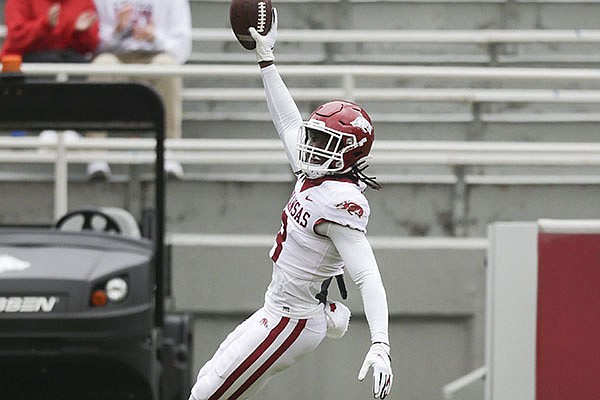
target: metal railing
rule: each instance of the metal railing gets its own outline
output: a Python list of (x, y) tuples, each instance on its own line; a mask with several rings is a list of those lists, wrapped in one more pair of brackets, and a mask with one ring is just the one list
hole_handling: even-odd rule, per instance
[[(279, 65), (278, 69), (282, 75), (289, 77), (330, 78), (342, 78), (351, 82), (357, 77), (368, 78), (391, 78), (445, 80), (476, 80), (499, 81), (503, 80), (545, 82), (558, 82), (563, 81), (580, 82), (600, 80), (600, 70), (593, 68), (519, 68), (515, 67), (505, 68), (489, 67), (413, 66), (357, 65)], [(24, 63), (21, 71), (30, 76), (62, 75), (67, 76), (88, 76), (139, 77), (143, 78), (171, 76), (192, 77), (248, 77), (257, 78), (258, 68), (255, 63), (239, 65), (216, 65), (212, 64), (200, 65), (158, 65), (138, 64), (110, 65), (47, 63)]]
[[(393, 122), (404, 121), (446, 121), (475, 122), (484, 120), (487, 116), (478, 106), (484, 103), (549, 103), (600, 104), (600, 91), (568, 89), (574, 85), (596, 85), (600, 80), (600, 69), (586, 68), (442, 67), (437, 66), (325, 65), (279, 65), (278, 69), (284, 78), (326, 78), (330, 87), (320, 88), (290, 86), (290, 90), (297, 101), (321, 101), (333, 98), (343, 98), (356, 101), (396, 102), (451, 102), (471, 106), (464, 114), (420, 115), (423, 113), (381, 113), (376, 120)], [(215, 101), (232, 102), (237, 101), (264, 102), (264, 89), (251, 86), (258, 83), (259, 69), (253, 62), (245, 65), (219, 64), (170, 66), (162, 65), (140, 65), (134, 64), (113, 66), (89, 64), (26, 64), (21, 68), (27, 76), (54, 76), (61, 81), (73, 76), (101, 76), (127, 80), (137, 77), (148, 78), (174, 75), (191, 78), (247, 78), (248, 87), (192, 87), (187, 84), (182, 93), (183, 102)], [(517, 122), (543, 122), (545, 117), (551, 120), (596, 121), (600, 119), (600, 115), (587, 111), (568, 109), (566, 113), (521, 113), (511, 116)], [(238, 107), (234, 113), (185, 111), (184, 117), (189, 120), (200, 119), (243, 119), (266, 120), (270, 117), (264, 113), (248, 112)], [(465, 85), (461, 88), (389, 88), (389, 81), (396, 80), (423, 79), (429, 82), (459, 82)], [(553, 89), (485, 89), (468, 87), (482, 82), (501, 85), (521, 86), (525, 83), (530, 87), (535, 85), (555, 87)], [(503, 112), (497, 119), (507, 114)]]
[[(410, 43), (417, 44), (422, 43), (487, 44), (527, 43), (596, 43), (600, 41), (600, 30), (594, 29), (425, 29), (421, 30), (407, 29), (279, 29), (277, 42), (310, 43)], [(193, 41), (214, 42), (235, 42), (236, 39), (230, 28), (193, 28), (192, 33)], [(0, 39), (4, 39), (7, 32), (6, 25), (0, 25)]]
[[(567, 87), (576, 83), (590, 84), (600, 80), (600, 69), (532, 68), (425, 67), (419, 66), (331, 66), (281, 65), (279, 69), (283, 77), (330, 77), (339, 79), (340, 86), (326, 89), (290, 88), (297, 100), (321, 100), (335, 97), (361, 101), (449, 101), (466, 103), (472, 106), (473, 123), (477, 122), (478, 103), (491, 102), (600, 103), (600, 91), (564, 89), (424, 89), (389, 89), (378, 87), (356, 87), (358, 78), (370, 77), (374, 81), (381, 78), (421, 78), (437, 81), (509, 81), (516, 85), (520, 82), (563, 85)], [(579, 167), (600, 165), (600, 151), (597, 143), (538, 143), (450, 142), (410, 142), (378, 141), (375, 146), (377, 165), (407, 165), (444, 166), (453, 169), (452, 177), (446, 181), (455, 185), (456, 210), (462, 210), (461, 201), (471, 177), (465, 174), (464, 167), (469, 165), (538, 166), (550, 165)], [(60, 216), (66, 208), (67, 163), (84, 163), (92, 159), (102, 159), (111, 163), (136, 164), (150, 163), (151, 156), (143, 151), (145, 146), (154, 146), (139, 139), (119, 144), (106, 140), (95, 143), (91, 139), (61, 145), (40, 155), (37, 151), (3, 152), (0, 156), (0, 161), (55, 163), (55, 213)], [(66, 80), (70, 76), (116, 76), (126, 79), (133, 77), (181, 76), (196, 77), (252, 77), (252, 82), (258, 82), (259, 71), (257, 65), (191, 65), (175, 66), (153, 65), (130, 65), (108, 66), (89, 64), (23, 64), (23, 72), (29, 76), (57, 75)], [(283, 153), (276, 142), (251, 140), (247, 142), (233, 140), (224, 142), (187, 139), (182, 142), (168, 141), (167, 148), (174, 159), (185, 164), (286, 164)], [(186, 88), (183, 93), (186, 100), (264, 101), (263, 88), (239, 88)], [(577, 175), (572, 183), (597, 181), (597, 177)], [(481, 182), (487, 177), (475, 176)], [(121, 150), (110, 146), (122, 146)], [(547, 176), (541, 182), (549, 182)], [(21, 144), (27, 143), (19, 138)]]
[[(600, 166), (600, 143), (547, 143), (424, 141), (376, 141), (373, 151), (376, 166), (444, 166), (450, 167), (476, 165), (483, 166), (560, 166), (565, 167), (590, 166)], [(88, 137), (66, 142), (60, 133), (56, 141), (50, 142), (38, 138), (16, 137), (0, 137), (0, 163), (54, 164), (55, 200), (55, 216), (63, 215), (67, 208), (68, 165), (73, 164), (85, 164), (94, 159), (101, 159), (113, 164), (134, 165), (151, 165), (154, 161), (155, 140), (146, 138), (133, 139), (115, 138), (93, 139)], [(190, 165), (288, 165), (279, 140), (255, 139), (167, 139), (165, 146), (171, 159)]]
[[(290, 88), (297, 100), (319, 100), (337, 97), (352, 100), (391, 101), (455, 101), (471, 103), (484, 102), (548, 102), (597, 103), (600, 98), (596, 90), (542, 89), (477, 89), (471, 88), (443, 89), (382, 88), (377, 85), (377, 81), (388, 79), (426, 79), (432, 81), (461, 81), (466, 82), (479, 81), (494, 82), (509, 81), (514, 84), (531, 83), (563, 85), (600, 82), (600, 69), (580, 68), (513, 68), (475, 67), (392, 66), (371, 65), (336, 66), (280, 65), (278, 69), (284, 78), (336, 78), (331, 83), (337, 82), (337, 86), (326, 88)], [(28, 76), (55, 76), (60, 80), (65, 80), (72, 76), (108, 76), (126, 80), (136, 77), (141, 78), (172, 76), (204, 78), (225, 77), (252, 78), (254, 82), (260, 74), (257, 65), (147, 65), (131, 64), (114, 66), (90, 64), (46, 64), (24, 63), (21, 70)], [(183, 91), (183, 99), (190, 101), (206, 100), (241, 101), (264, 100), (264, 90), (258, 87), (200, 88), (186, 87)], [(356, 81), (367, 77), (372, 87), (360, 87)]]
[[(408, 43), (416, 44), (429, 43), (452, 44), (497, 44), (520, 43), (595, 43), (600, 42), (600, 30), (592, 29), (426, 29), (422, 30), (406, 29), (282, 29), (278, 31), (277, 42), (310, 43)], [(237, 40), (230, 29), (222, 28), (194, 28), (191, 33), (194, 41), (215, 42), (233, 42)]]
[(457, 392), (464, 388), (469, 386), (474, 383), (480, 380), (484, 380), (487, 376), (488, 372), (488, 366), (482, 366), (455, 380), (443, 386), (442, 390), (443, 400), (453, 400)]
[[(504, 55), (498, 46), (507, 45), (551, 44), (595, 44), (600, 42), (600, 30), (594, 29), (425, 29), (421, 30), (409, 29), (281, 29), (278, 33), (278, 44), (314, 44), (318, 45), (339, 44), (402, 44), (419, 45), (423, 44), (450, 45), (474, 45), (484, 49), (480, 54), (485, 54), (485, 58), (476, 59), (478, 52), (465, 54), (455, 50), (468, 64), (470, 59), (475, 63), (483, 63), (494, 65), (499, 62), (519, 62), (521, 57), (523, 62), (536, 61), (529, 56), (515, 56), (512, 50)], [(237, 41), (230, 28), (193, 28), (192, 39), (197, 45), (189, 62), (239, 62), (253, 59), (251, 52), (242, 51), (234, 52), (202, 50), (201, 44), (230, 43)], [(362, 57), (354, 56), (343, 51), (338, 54), (331, 48), (327, 48), (324, 56), (313, 61), (337, 61), (342, 62), (350, 60), (361, 61)], [(580, 52), (577, 57), (577, 62), (600, 62), (600, 56), (589, 51)], [(311, 61), (307, 54), (293, 56), (285, 53), (280, 54), (282, 60), (289, 59), (294, 62)], [(552, 51), (553, 54), (537, 55), (539, 61), (555, 62), (560, 61)], [(384, 53), (378, 55), (376, 51), (372, 52), (371, 60), (384, 62), (389, 55)], [(574, 54), (564, 54), (563, 62), (573, 62)], [(0, 25), (0, 40), (6, 36), (6, 26)], [(404, 53), (404, 57), (410, 62), (410, 58)], [(460, 62), (460, 56), (455, 62)]]
[[(372, 246), (377, 249), (427, 250), (428, 249), (486, 251), (488, 244), (487, 238), (481, 237), (462, 238), (442, 237), (408, 237), (386, 236), (370, 236), (369, 240)], [(179, 233), (173, 232), (168, 234), (166, 239), (169, 244), (182, 247), (206, 247), (263, 248), (267, 249), (273, 245), (274, 235), (246, 234), (241, 235), (231, 234), (185, 233)]]

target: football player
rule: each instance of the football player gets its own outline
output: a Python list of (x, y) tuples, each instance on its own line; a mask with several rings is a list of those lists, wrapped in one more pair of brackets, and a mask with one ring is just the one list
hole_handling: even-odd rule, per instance
[[(362, 381), (371, 368), (373, 372), (373, 395), (383, 400), (390, 392), (393, 379), (388, 332), (388, 308), (386, 294), (375, 257), (365, 234), (370, 211), (369, 204), (362, 192), (368, 187), (379, 189), (377, 182), (364, 174), (374, 137), (373, 125), (369, 116), (363, 108), (349, 101), (330, 101), (317, 108), (305, 122), (274, 64), (273, 50), (277, 33), (277, 15), (274, 9), (271, 31), (263, 37), (250, 27), (250, 32), (257, 44), (255, 51), (266, 93), (267, 105), (291, 166), (298, 178), (290, 199), (283, 209), (281, 225), (270, 254), (273, 265), (272, 279), (266, 292), (264, 305), (226, 337), (214, 355), (200, 370), (189, 400), (250, 399), (272, 376), (296, 363), (301, 357), (315, 350), (325, 337), (340, 338), (346, 331), (351, 313), (342, 303), (326, 300), (327, 288), (332, 278), (347, 273), (359, 288), (370, 333), (371, 344), (357, 377)], [(342, 297), (346, 288), (341, 285)]]

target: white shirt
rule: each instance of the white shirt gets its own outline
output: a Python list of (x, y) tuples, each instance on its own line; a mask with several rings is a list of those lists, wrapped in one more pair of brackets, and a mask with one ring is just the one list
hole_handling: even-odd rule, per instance
[[(371, 341), (389, 343), (388, 332), (388, 309), (386, 295), (377, 264), (370, 245), (365, 236), (370, 212), (369, 203), (362, 193), (366, 187), (362, 182), (330, 177), (310, 180), (300, 176), (291, 197), (282, 214), (282, 224), (270, 253), (273, 263), (272, 280), (265, 295), (265, 307), (276, 313), (294, 318), (309, 318), (324, 310), (315, 295), (321, 291), (321, 283), (328, 278), (347, 271), (359, 288), (371, 334)], [(267, 104), (277, 131), (283, 143), (287, 157), (294, 172), (298, 172), (296, 144), (298, 132), (302, 120), (298, 109), (276, 69), (274, 65), (261, 69)]]
[[(169, 54), (180, 64), (184, 64), (191, 54), (192, 42), (191, 34), (192, 28), (190, 9), (188, 0), (94, 0), (98, 15), (100, 30), (100, 40), (99, 51), (119, 54), (134, 51), (146, 51), (165, 52)], [(131, 5), (133, 9), (132, 21), (142, 26), (150, 23), (154, 23), (154, 42), (136, 40), (129, 31), (119, 34), (114, 31), (117, 24), (117, 11), (127, 4)]]

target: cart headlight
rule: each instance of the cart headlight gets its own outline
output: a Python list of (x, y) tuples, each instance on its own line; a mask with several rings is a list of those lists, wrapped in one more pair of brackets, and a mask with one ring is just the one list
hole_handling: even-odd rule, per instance
[(108, 281), (106, 285), (106, 294), (109, 300), (113, 302), (119, 302), (123, 301), (126, 297), (128, 293), (128, 284), (124, 279), (120, 278), (113, 278)]

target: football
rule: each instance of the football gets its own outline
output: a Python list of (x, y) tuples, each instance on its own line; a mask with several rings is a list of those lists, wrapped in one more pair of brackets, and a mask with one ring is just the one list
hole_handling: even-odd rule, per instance
[(236, 37), (242, 46), (246, 49), (251, 50), (255, 49), (256, 44), (248, 32), (248, 28), (253, 27), (262, 35), (266, 35), (270, 30), (272, 22), (272, 4), (271, 0), (232, 0), (230, 7), (230, 21), (231, 27)]

